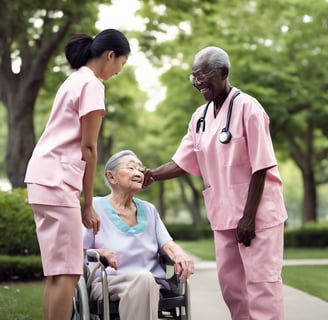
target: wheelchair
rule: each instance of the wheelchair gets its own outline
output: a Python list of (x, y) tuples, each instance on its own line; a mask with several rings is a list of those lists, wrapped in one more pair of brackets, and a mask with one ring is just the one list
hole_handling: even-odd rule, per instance
[[(80, 279), (75, 289), (75, 294), (73, 300), (73, 304), (71, 320), (120, 320), (118, 309), (119, 301), (111, 301), (108, 288), (106, 268), (108, 264), (107, 260), (103, 257), (95, 250), (89, 249), (86, 254), (87, 256), (87, 262), (84, 268), (84, 275)], [(190, 292), (189, 279), (185, 283), (181, 283), (174, 271), (174, 263), (166, 254), (159, 256), (159, 262), (166, 272), (166, 280), (172, 284), (175, 290), (160, 289), (160, 298), (158, 310), (158, 319), (191, 320), (190, 303)], [(99, 300), (92, 300), (90, 294), (91, 284), (95, 276), (95, 272), (100, 268), (100, 275), (103, 295), (103, 299)], [(138, 320), (145, 320), (143, 319), (135, 319)]]

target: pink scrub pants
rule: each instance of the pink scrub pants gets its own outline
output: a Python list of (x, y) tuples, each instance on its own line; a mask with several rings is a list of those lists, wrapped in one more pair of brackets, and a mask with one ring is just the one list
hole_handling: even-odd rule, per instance
[(283, 235), (284, 225), (282, 224), (274, 227), (257, 231), (256, 236), (252, 241), (250, 248), (238, 243), (235, 229), (231, 230), (214, 231), (214, 236), (218, 277), (223, 297), (230, 311), (232, 320), (284, 320), (283, 288), (281, 274), (283, 259)]

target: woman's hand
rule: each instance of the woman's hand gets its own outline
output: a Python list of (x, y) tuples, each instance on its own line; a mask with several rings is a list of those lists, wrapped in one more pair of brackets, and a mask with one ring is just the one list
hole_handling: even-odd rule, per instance
[(118, 269), (118, 265), (117, 256), (116, 252), (113, 251), (108, 249), (97, 249), (97, 251), (100, 255), (105, 257), (110, 267), (116, 270)]
[(181, 282), (185, 282), (193, 273), (194, 275), (194, 262), (192, 258), (187, 254), (184, 251), (181, 247), (172, 240), (166, 243), (162, 248), (162, 249), (171, 259), (174, 263), (175, 271), (177, 275), (178, 275)]
[(181, 282), (185, 282), (193, 273), (194, 275), (194, 262), (191, 257), (184, 253), (180, 254), (178, 254), (175, 258), (174, 263), (175, 261), (175, 271), (177, 275), (178, 275)]
[(93, 229), (93, 233), (96, 234), (98, 233), (100, 226), (100, 221), (99, 217), (97, 213), (92, 206), (84, 206), (82, 210), (82, 222), (85, 227), (89, 229)]

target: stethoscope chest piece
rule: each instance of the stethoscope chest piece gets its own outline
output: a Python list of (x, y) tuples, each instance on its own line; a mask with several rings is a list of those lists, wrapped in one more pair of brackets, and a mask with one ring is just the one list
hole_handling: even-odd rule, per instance
[[(219, 136), (219, 140), (222, 144), (226, 144), (230, 142), (232, 138), (232, 135), (229, 130), (230, 123), (233, 104), (234, 99), (240, 94), (240, 90), (236, 90), (233, 94), (229, 103), (226, 122), (226, 126), (221, 131)], [(196, 124), (196, 132), (197, 134), (201, 128), (203, 133), (205, 130), (205, 120), (208, 108), (211, 101), (208, 101), (202, 115), (198, 120)]]
[(229, 130), (226, 130), (226, 128), (223, 128), (219, 136), (219, 140), (222, 144), (226, 144), (230, 142), (232, 137), (232, 136)]

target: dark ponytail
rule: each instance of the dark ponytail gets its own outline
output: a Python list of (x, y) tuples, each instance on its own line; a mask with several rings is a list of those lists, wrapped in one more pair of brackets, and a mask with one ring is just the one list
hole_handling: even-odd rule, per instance
[(78, 33), (80, 34), (76, 34), (72, 35), (70, 39), (65, 48), (65, 52), (66, 58), (73, 69), (77, 69), (84, 65), (92, 58), (91, 53), (91, 45), (93, 40), (91, 36), (84, 34)]
[(72, 35), (70, 39), (65, 48), (65, 54), (67, 59), (69, 63), (73, 69), (77, 69), (85, 65), (90, 59), (100, 57), (102, 53), (108, 50), (114, 51), (116, 57), (129, 54), (131, 50), (130, 51), (130, 46), (128, 41), (124, 34), (117, 30), (113, 29), (106, 29), (99, 33), (93, 38), (86, 34), (81, 34), (81, 33)]

